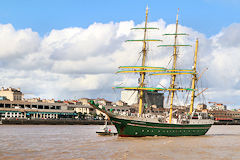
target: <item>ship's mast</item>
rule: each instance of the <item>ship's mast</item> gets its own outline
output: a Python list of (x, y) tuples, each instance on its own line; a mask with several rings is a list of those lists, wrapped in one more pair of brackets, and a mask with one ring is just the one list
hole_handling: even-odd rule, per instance
[(196, 41), (195, 52), (194, 57), (194, 61), (193, 72), (194, 72), (192, 80), (192, 87), (190, 88), (194, 89), (192, 91), (191, 97), (190, 112), (188, 113), (192, 114), (193, 110), (194, 103), (195, 93), (195, 84), (197, 80), (196, 70), (197, 60), (198, 45), (198, 38)]
[[(176, 69), (177, 53), (177, 37), (178, 33), (177, 35), (178, 29), (178, 14), (177, 12), (176, 21), (176, 27), (175, 34), (174, 45), (173, 60), (173, 65), (172, 69), (174, 70)], [(169, 122), (170, 124), (172, 119), (173, 103), (174, 95), (174, 91), (175, 90), (171, 91), (171, 96), (170, 107), (170, 111)], [(173, 78), (171, 78), (172, 82), (171, 80), (171, 84), (170, 88), (175, 88), (175, 84), (176, 76), (174, 73), (171, 77)], [(178, 11), (179, 13), (179, 8)]]
[[(146, 40), (145, 42), (146, 38), (147, 28), (148, 10), (148, 6), (146, 9), (145, 27), (144, 32), (143, 47), (142, 51), (143, 55), (142, 60), (142, 64), (143, 68), (145, 66), (146, 58), (147, 51), (146, 48)], [(141, 115), (143, 111), (143, 90), (140, 90), (139, 99), (139, 115)], [(139, 85), (141, 88), (145, 86), (144, 82), (145, 78), (145, 72), (141, 72), (140, 75), (140, 81)], [(144, 68), (141, 69), (144, 70)]]
[[(139, 83), (137, 87), (114, 87), (112, 88), (116, 88), (128, 90), (136, 90), (138, 91), (139, 99), (139, 114), (140, 116), (143, 112), (143, 101), (144, 91), (155, 90), (166, 90), (163, 88), (158, 88), (146, 87), (145, 80), (146, 73), (153, 72), (161, 72), (167, 69), (163, 68), (165, 67), (160, 67), (146, 66), (147, 47), (147, 43), (149, 42), (153, 42), (162, 41), (158, 39), (147, 39), (147, 30), (149, 29), (153, 30), (158, 29), (160, 28), (152, 27), (147, 27), (148, 13), (148, 7), (146, 7), (146, 13), (145, 22), (145, 26), (143, 27), (135, 27), (131, 29), (143, 30), (142, 29), (144, 30), (144, 35), (143, 39), (131, 40), (127, 40), (127, 42), (143, 42), (142, 53), (142, 62), (141, 66), (121, 66), (118, 68), (122, 69), (124, 69), (117, 72), (118, 73), (138, 73), (140, 74)], [(124, 70), (125, 69), (134, 69), (132, 70)]]
[[(169, 91), (169, 94), (171, 94), (170, 116), (169, 120), (170, 124), (172, 119), (173, 101), (175, 91), (192, 91), (192, 89), (190, 88), (176, 88), (175, 83), (176, 79), (176, 75), (185, 74), (194, 74), (193, 70), (189, 69), (176, 69), (177, 53), (177, 47), (190, 46), (192, 45), (177, 44), (177, 39), (178, 35), (184, 36), (188, 34), (184, 33), (178, 33), (178, 14), (177, 12), (176, 23), (176, 28), (175, 33), (165, 34), (162, 35), (166, 36), (170, 36), (174, 35), (175, 36), (175, 40), (173, 45), (158, 45), (158, 47), (174, 47), (173, 58), (173, 65), (171, 69), (168, 69), (164, 67), (160, 67), (146, 66), (147, 46), (147, 42), (154, 41), (162, 41), (158, 39), (147, 39), (147, 29), (157, 29), (159, 28), (151, 27), (147, 27), (148, 13), (148, 8), (147, 6), (146, 11), (145, 26), (142, 28), (131, 28), (134, 29), (143, 29), (144, 31), (144, 38), (140, 40), (128, 40), (126, 41), (139, 42), (143, 42), (142, 55), (142, 62), (141, 66), (121, 66), (118, 68), (122, 69), (116, 73), (138, 73), (140, 74), (140, 78), (139, 83), (137, 87), (112, 87), (115, 88), (129, 90), (137, 90), (139, 94), (139, 114), (140, 116), (143, 112), (143, 102), (144, 92), (147, 91)], [(150, 73), (151, 76), (156, 75), (171, 75), (171, 81), (170, 88), (148, 87), (146, 87), (145, 80), (146, 73)], [(124, 70), (126, 69), (132, 69), (130, 70)], [(179, 13), (179, 8), (178, 11)]]

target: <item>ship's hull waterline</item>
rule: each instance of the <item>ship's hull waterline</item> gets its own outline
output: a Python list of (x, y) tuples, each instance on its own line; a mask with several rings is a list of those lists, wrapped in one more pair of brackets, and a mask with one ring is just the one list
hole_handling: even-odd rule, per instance
[(111, 122), (114, 124), (120, 137), (134, 137), (155, 136), (198, 136), (205, 135), (207, 131), (208, 131), (212, 124), (188, 124), (184, 125), (182, 124), (176, 124), (158, 123), (139, 121), (131, 120), (116, 118), (118, 117), (110, 117)]
[(134, 137), (155, 136), (198, 136), (205, 135), (207, 131), (208, 131), (212, 124), (213, 123), (203, 124), (174, 124), (155, 122), (140, 121), (129, 118), (131, 117), (120, 118), (117, 116), (109, 112), (104, 109), (98, 107), (99, 105), (94, 103), (94, 101), (90, 100), (89, 103), (92, 107), (106, 114), (110, 119), (110, 120), (115, 126), (117, 130), (118, 134), (118, 136), (123, 137)]

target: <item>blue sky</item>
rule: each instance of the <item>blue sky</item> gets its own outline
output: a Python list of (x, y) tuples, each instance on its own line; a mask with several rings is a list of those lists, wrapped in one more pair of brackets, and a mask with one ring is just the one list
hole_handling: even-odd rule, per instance
[(207, 35), (209, 37), (219, 32), (222, 28), (234, 23), (240, 22), (240, 1), (234, 0), (157, 0), (121, 0), (117, 1), (113, 0), (2, 0), (0, 7), (0, 23), (3, 24), (10, 23), (17, 29), (32, 28), (32, 30), (37, 32), (42, 36), (48, 34), (53, 29), (61, 29), (69, 27), (81, 27), (86, 28), (95, 22), (107, 23), (111, 21), (116, 22), (133, 20), (135, 23), (139, 23), (143, 21), (144, 13), (146, 5), (148, 4), (150, 9), (150, 21), (155, 21), (161, 18), (168, 23), (174, 23), (177, 8), (180, 8), (180, 23), (184, 25), (192, 28)]
[[(208, 71), (202, 76), (204, 86), (199, 91), (205, 88), (209, 88), (206, 92), (207, 101), (228, 102), (240, 106), (240, 53), (240, 1), (234, 0), (118, 0), (21, 0), (1, 0), (0, 11), (0, 84), (5, 87), (21, 88), (24, 93), (32, 93), (32, 97), (63, 99), (79, 98), (83, 97), (94, 98), (101, 97), (115, 101), (121, 96), (111, 88), (126, 81), (126, 85), (136, 85), (137, 79), (132, 78), (128, 79), (124, 76), (114, 74), (120, 65), (131, 65), (136, 63), (136, 58), (143, 44), (125, 44), (126, 39), (136, 39), (142, 36), (142, 32), (132, 32), (129, 28), (138, 26), (145, 20), (145, 7), (149, 5), (149, 18), (150, 24), (160, 28), (154, 38), (164, 39), (165, 43), (172, 42), (163, 38), (162, 33), (168, 33), (174, 30), (177, 9), (180, 8), (179, 20), (180, 24), (179, 32), (189, 33), (189, 38), (183, 39), (184, 43), (194, 45), (195, 38), (199, 38), (199, 54), (202, 67), (208, 67)], [(149, 63), (158, 66), (167, 67), (169, 60), (169, 51), (160, 49), (153, 45), (149, 51), (153, 57)], [(183, 64), (183, 68), (191, 68), (193, 48), (182, 50)], [(167, 78), (156, 81), (165, 86), (170, 83)]]

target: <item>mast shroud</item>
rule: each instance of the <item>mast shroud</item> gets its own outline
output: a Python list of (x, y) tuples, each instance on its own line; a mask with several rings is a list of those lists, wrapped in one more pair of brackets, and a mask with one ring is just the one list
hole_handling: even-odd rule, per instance
[(193, 110), (195, 95), (195, 85), (197, 80), (196, 69), (197, 59), (198, 45), (198, 38), (196, 41), (195, 51), (194, 58), (194, 63), (193, 70), (195, 73), (194, 75), (193, 73), (192, 84), (192, 88), (193, 90), (192, 89), (191, 100), (190, 109), (189, 113), (192, 114)]

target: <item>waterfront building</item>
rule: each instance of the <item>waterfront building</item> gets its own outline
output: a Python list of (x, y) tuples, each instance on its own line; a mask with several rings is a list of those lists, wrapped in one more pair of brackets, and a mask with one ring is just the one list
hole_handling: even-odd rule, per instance
[(71, 107), (75, 109), (73, 110), (77, 113), (86, 114), (90, 115), (94, 115), (96, 112), (97, 111), (90, 106), (88, 105), (71, 105), (68, 107)]
[[(4, 89), (3, 87), (0, 92), (0, 118), (9, 119), (58, 119), (69, 118), (74, 119), (81, 115), (86, 115), (93, 118), (93, 115), (104, 116), (104, 114), (99, 111), (92, 108), (87, 102), (92, 99), (85, 98), (81, 98), (78, 100), (59, 100), (55, 101), (54, 99), (42, 99), (38, 98), (24, 99), (23, 96), (24, 94), (18, 89), (11, 88)], [(98, 98), (93, 100), (101, 105), (99, 106), (103, 107), (107, 110), (117, 114), (128, 115), (137, 111), (134, 107), (131, 107), (124, 102), (120, 100), (114, 103), (103, 98)]]
[(210, 110), (208, 113), (213, 116), (215, 121), (226, 122), (239, 122), (240, 124), (240, 112), (238, 111), (222, 110)]
[(20, 90), (20, 88), (14, 89), (16, 88), (11, 88), (11, 87), (4, 89), (4, 87), (2, 87), (0, 91), (0, 97), (3, 97), (0, 99), (5, 100), (15, 101), (18, 100), (23, 100), (23, 94)]
[(81, 98), (77, 100), (79, 101), (77, 102), (81, 102), (82, 105), (89, 106), (89, 105), (88, 101), (92, 99), (86, 98)]
[[(100, 108), (104, 108), (106, 110), (115, 114), (124, 115), (130, 115), (134, 113), (136, 113), (136, 108), (132, 106), (125, 105), (125, 106), (109, 105), (105, 106), (101, 105), (99, 105)], [(103, 115), (105, 118), (106, 114), (98, 110), (95, 110), (97, 115)]]
[(0, 117), (5, 118), (28, 118), (30, 119), (35, 118), (33, 119), (39, 118), (41, 119), (52, 118), (56, 119), (61, 118), (73, 118), (77, 115), (73, 108), (63, 103), (53, 103), (35, 102), (17, 101), (1, 100), (0, 103)]
[(30, 99), (24, 99), (24, 101), (29, 102), (41, 102), (43, 101), (39, 98), (32, 98)]
[[(143, 103), (145, 103), (149, 104), (149, 107), (163, 108), (164, 100), (164, 95), (163, 93), (148, 91), (144, 91), (143, 98)], [(138, 102), (138, 93), (137, 91), (125, 90), (123, 91), (121, 91), (121, 101), (125, 102), (126, 103), (129, 105), (137, 104)]]
[(114, 104), (112, 105), (121, 106), (128, 106), (127, 103), (124, 102), (120, 100), (118, 101)]
[(227, 110), (227, 106), (221, 103), (214, 103), (214, 104), (210, 106), (210, 110)]
[(94, 100), (94, 102), (104, 106), (108, 106), (112, 105), (112, 102), (107, 100), (103, 98), (98, 98)]
[(144, 96), (143, 103), (145, 103), (149, 105), (148, 107), (163, 108), (164, 100), (164, 94), (162, 93), (160, 93), (156, 91), (144, 91)]
[(201, 103), (197, 105), (197, 110), (203, 110), (207, 109), (207, 105), (202, 103)]

